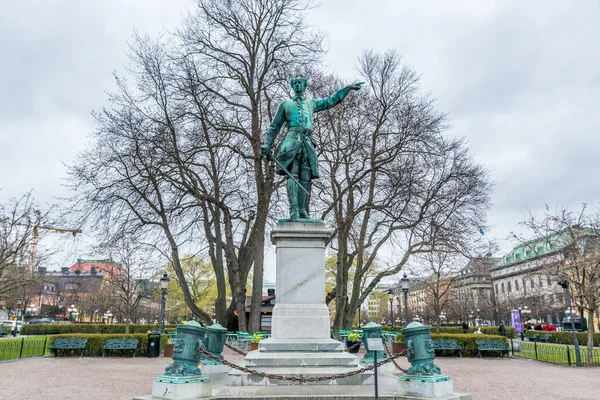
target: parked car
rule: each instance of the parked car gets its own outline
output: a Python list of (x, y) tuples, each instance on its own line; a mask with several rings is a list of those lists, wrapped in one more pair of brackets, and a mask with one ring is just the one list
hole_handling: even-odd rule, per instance
[(28, 322), (30, 324), (53, 324), (54, 322), (53, 320), (47, 319), (33, 319)]
[(17, 330), (18, 332), (21, 330), (23, 323), (22, 321), (5, 320), (1, 321), (0, 320), (0, 325), (2, 325), (6, 330), (10, 330), (11, 333), (14, 329), (15, 325), (17, 326)]

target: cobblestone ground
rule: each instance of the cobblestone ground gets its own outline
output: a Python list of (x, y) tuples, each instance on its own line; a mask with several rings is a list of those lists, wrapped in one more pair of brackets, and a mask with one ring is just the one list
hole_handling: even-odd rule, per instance
[[(87, 358), (67, 357), (54, 358), (46, 357), (0, 363), (0, 400), (28, 399), (43, 400), (131, 400), (134, 396), (150, 394), (153, 379), (162, 373), (170, 359), (160, 358)], [(600, 368), (575, 369), (515, 358), (507, 359), (437, 358), (436, 363), (453, 379), (456, 392), (471, 393), (474, 399), (586, 399), (600, 399)], [(227, 350), (224, 355), (229, 360), (239, 362), (243, 358)], [(401, 365), (406, 365), (406, 361), (402, 360)]]

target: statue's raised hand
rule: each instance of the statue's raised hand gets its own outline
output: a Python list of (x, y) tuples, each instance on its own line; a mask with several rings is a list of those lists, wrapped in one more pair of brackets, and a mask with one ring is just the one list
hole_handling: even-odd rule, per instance
[(360, 90), (362, 85), (365, 83), (363, 82), (359, 82), (349, 85), (349, 88), (352, 90)]

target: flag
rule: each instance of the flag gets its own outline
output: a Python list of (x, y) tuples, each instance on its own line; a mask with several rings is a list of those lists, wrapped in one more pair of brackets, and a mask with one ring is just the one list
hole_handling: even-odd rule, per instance
[(547, 211), (550, 211), (550, 208), (548, 204), (546, 202), (545, 206)]
[(479, 232), (482, 236), (483, 234), (484, 236), (484, 232), (482, 228), (481, 229), (480, 227)]

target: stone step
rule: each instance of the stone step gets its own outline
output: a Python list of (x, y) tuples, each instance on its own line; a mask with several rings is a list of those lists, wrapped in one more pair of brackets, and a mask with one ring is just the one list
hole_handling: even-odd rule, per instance
[[(333, 376), (342, 374), (360, 369), (359, 367), (347, 368), (349, 367), (272, 367), (270, 368), (246, 366), (250, 369), (275, 375), (280, 375), (288, 377), (312, 377), (316, 378)], [(278, 385), (282, 386), (293, 385), (299, 385), (291, 381), (281, 380), (253, 375), (234, 369), (228, 375), (227, 386), (261, 386)], [(373, 371), (366, 371), (355, 375), (322, 381), (303, 383), (307, 385), (370, 385), (374, 384), (374, 378)]]
[(279, 339), (269, 338), (261, 341), (258, 346), (260, 351), (267, 352), (285, 352), (283, 351), (292, 352), (343, 352), (346, 346), (342, 343), (333, 339)]
[(292, 367), (314, 366), (319, 367), (334, 366), (351, 367), (358, 366), (359, 362), (358, 358), (348, 353), (342, 352), (309, 353), (299, 352), (268, 352), (254, 351), (247, 354), (245, 359), (249, 367), (252, 366), (268, 367), (272, 366), (283, 367), (287, 366)]

